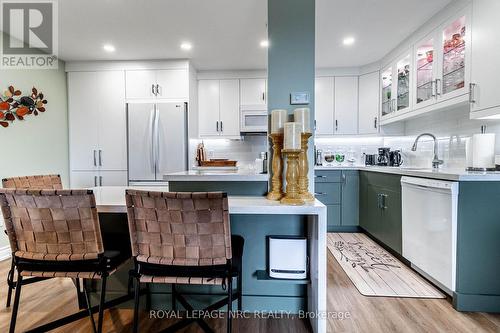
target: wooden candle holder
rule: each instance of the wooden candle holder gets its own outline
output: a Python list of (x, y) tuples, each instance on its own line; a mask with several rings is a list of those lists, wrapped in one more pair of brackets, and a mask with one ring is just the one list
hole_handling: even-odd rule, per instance
[(267, 195), (267, 199), (276, 201), (280, 200), (283, 196), (283, 185), (282, 181), (283, 163), (281, 152), (283, 144), (283, 140), (284, 136), (283, 133), (271, 133), (270, 136), (273, 146), (272, 168), (271, 191)]
[(281, 151), (287, 156), (286, 189), (284, 197), (279, 201), (283, 204), (292, 205), (302, 205), (306, 202), (300, 197), (299, 190), (298, 182), (299, 172), (299, 156), (302, 150), (298, 149), (285, 149)]
[(298, 179), (299, 193), (300, 198), (307, 202), (311, 202), (315, 200), (314, 196), (309, 192), (309, 183), (308, 174), (309, 170), (308, 161), (308, 141), (312, 134), (310, 133), (301, 133), (301, 150), (298, 163), (299, 165), (299, 175)]

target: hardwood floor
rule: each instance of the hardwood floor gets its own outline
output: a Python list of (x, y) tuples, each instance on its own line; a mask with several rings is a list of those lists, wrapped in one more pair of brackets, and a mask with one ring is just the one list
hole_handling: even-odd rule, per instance
[[(455, 311), (448, 300), (436, 299), (420, 299), (377, 297), (367, 297), (360, 294), (328, 250), (328, 286), (327, 305), (328, 311), (341, 313), (349, 318), (339, 319), (329, 318), (327, 326), (328, 332), (465, 332), (500, 332), (500, 314), (460, 313)], [(23, 287), (17, 327), (17, 332), (21, 332), (35, 326), (74, 312), (77, 308), (73, 283), (67, 279), (53, 279)], [(266, 333), (271, 332), (308, 332), (308, 325), (300, 319), (234, 319), (234, 332)], [(105, 312), (104, 332), (131, 332), (132, 310), (115, 309)], [(0, 332), (7, 332), (10, 321), (10, 309), (5, 309), (6, 291), (7, 290), (5, 280), (10, 263), (4, 260), (0, 265)], [(155, 332), (171, 324), (171, 320), (150, 320), (142, 317), (140, 332)], [(57, 332), (92, 332), (88, 317), (57, 330)], [(225, 321), (220, 319), (208, 322), (217, 332), (225, 332)], [(196, 325), (192, 325), (181, 332), (202, 332)]]

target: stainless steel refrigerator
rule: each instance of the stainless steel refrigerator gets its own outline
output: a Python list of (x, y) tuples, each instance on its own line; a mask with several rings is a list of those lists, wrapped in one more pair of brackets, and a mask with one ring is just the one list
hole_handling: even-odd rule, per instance
[(129, 185), (164, 185), (163, 177), (165, 174), (187, 170), (187, 103), (128, 103), (127, 108), (128, 148), (128, 163)]

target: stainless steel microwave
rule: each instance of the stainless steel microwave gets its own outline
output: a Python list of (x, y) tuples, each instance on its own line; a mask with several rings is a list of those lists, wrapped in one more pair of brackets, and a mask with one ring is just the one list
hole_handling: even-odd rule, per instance
[(268, 115), (267, 110), (241, 110), (240, 125), (240, 133), (267, 133), (268, 129)]

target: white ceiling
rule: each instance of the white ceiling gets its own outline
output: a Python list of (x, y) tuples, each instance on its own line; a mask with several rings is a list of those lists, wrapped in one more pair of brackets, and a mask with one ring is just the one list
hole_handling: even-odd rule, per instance
[[(266, 67), (267, 51), (259, 46), (260, 41), (266, 38), (267, 0), (65, 0), (59, 2), (59, 19), (60, 57), (65, 60), (122, 60), (147, 59), (190, 58), (197, 68), (204, 70), (219, 69), (262, 69)], [(451, 0), (316, 0), (316, 68), (366, 65), (381, 58)], [(342, 46), (342, 38), (348, 35), (356, 36), (356, 44), (349, 48)], [(115, 53), (105, 53), (101, 46), (106, 43), (111, 43), (117, 48)], [(193, 49), (187, 52), (178, 47), (184, 40), (193, 43)]]
[[(345, 67), (365, 65), (379, 60), (413, 32), (421, 26), (436, 13), (446, 6), (452, 0), (316, 0), (316, 68), (335, 67)], [(342, 41), (345, 36), (352, 36), (356, 38), (355, 44), (350, 47), (343, 46)]]

